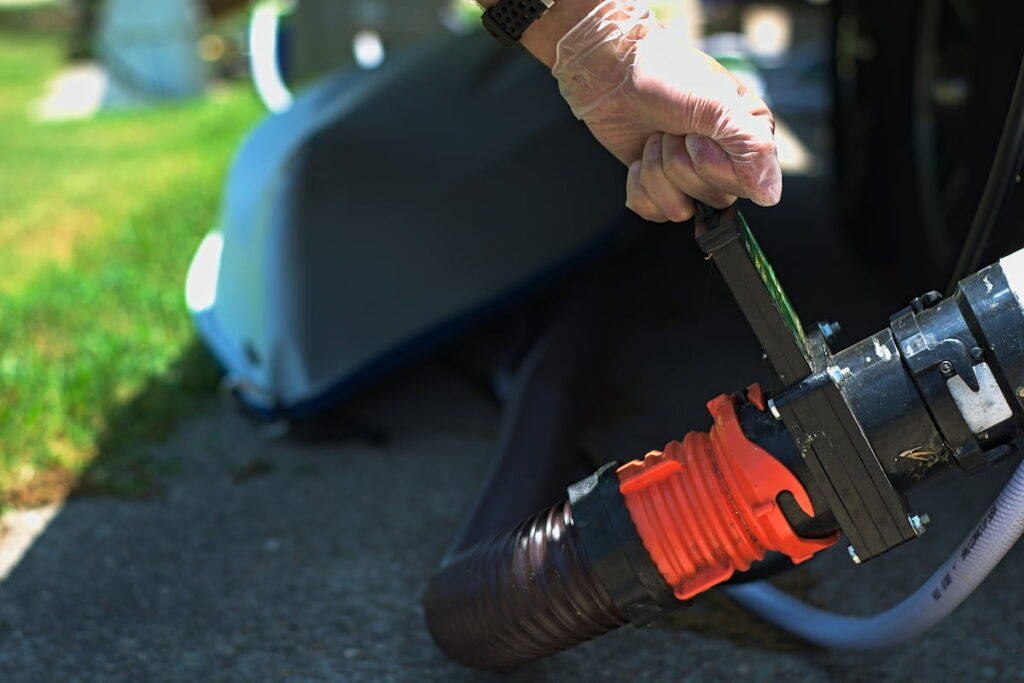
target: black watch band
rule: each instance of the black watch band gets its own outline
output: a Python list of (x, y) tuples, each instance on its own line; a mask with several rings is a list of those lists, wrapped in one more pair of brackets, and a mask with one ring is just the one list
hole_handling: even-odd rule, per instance
[(483, 25), (488, 31), (493, 36), (503, 45), (511, 47), (517, 45), (526, 29), (549, 9), (555, 0), (499, 0), (499, 2), (488, 9), (482, 16)]

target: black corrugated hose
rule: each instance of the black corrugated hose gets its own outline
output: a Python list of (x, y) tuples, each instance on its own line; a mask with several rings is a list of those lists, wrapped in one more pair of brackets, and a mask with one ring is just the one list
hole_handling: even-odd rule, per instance
[(560, 651), (613, 630), (627, 621), (598, 580), (577, 535), (569, 502), (560, 503), (534, 516), (510, 531), (496, 536), (458, 555), (436, 576), (424, 601), (428, 626), (439, 647), (453, 660), (478, 668), (500, 668), (522, 664)]
[(643, 624), (678, 606), (647, 552), (626, 509), (613, 462), (565, 489), (579, 469), (578, 435), (585, 421), (585, 401), (594, 383), (595, 340), (600, 338), (594, 303), (605, 298), (594, 293), (603, 286), (588, 279), (565, 294), (552, 319), (520, 367), (505, 415), (492, 469), (476, 503), (472, 505), (423, 600), (427, 625), (439, 648), (456, 661), (478, 668), (503, 668), (530, 662), (599, 636), (626, 623)]
[(433, 580), (423, 601), (428, 628), (440, 649), (455, 660), (472, 667), (490, 669), (520, 665), (550, 655), (606, 633), (625, 624), (644, 625), (682, 605), (665, 583), (642, 543), (620, 493), (615, 463), (610, 463), (568, 488), (568, 499), (534, 515), (517, 526), (464, 551), (447, 560)]

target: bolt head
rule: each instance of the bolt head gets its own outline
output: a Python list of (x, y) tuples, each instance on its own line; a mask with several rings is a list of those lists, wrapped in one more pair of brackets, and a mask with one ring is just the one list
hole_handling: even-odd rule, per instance
[(951, 377), (954, 373), (954, 367), (950, 361), (943, 361), (939, 363), (938, 368), (941, 374), (946, 377)]
[(834, 383), (839, 384), (842, 382), (842, 376), (840, 371), (838, 367), (833, 366), (828, 368), (827, 369), (827, 373)]
[(826, 369), (828, 375), (837, 386), (842, 384), (853, 375), (849, 367), (840, 368), (837, 366), (831, 366)]

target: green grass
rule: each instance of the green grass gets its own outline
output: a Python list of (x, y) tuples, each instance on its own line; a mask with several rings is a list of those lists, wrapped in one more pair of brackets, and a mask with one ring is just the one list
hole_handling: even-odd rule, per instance
[(28, 105), (43, 94), (46, 80), (59, 70), (63, 47), (58, 37), (0, 34), (0, 498), (0, 504), (35, 502), (53, 495), (45, 482), (64, 482), (85, 475), (90, 487), (132, 493), (144, 487), (147, 473), (136, 457), (140, 446), (161, 438), (194, 403), (193, 394), (209, 390), (212, 373), (208, 359), (196, 351), (195, 338), (183, 304), (183, 279), (191, 255), (206, 230), (215, 222), (227, 165), (244, 132), (258, 119), (261, 109), (243, 85), (204, 100), (128, 112), (106, 113), (90, 121), (42, 124), (29, 120)]

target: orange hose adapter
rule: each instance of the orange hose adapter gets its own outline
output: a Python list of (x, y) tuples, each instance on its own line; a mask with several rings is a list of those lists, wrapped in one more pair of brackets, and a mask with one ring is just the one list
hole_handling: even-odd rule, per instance
[[(839, 534), (813, 539), (800, 537), (793, 530), (775, 499), (788, 490), (806, 515), (814, 515), (811, 499), (795, 475), (765, 450), (748, 440), (740, 425), (734, 397), (722, 395), (706, 404), (715, 421), (709, 433), (689, 433), (682, 442), (670, 442), (663, 452), (653, 451), (641, 461), (632, 461), (618, 469), (619, 488), (638, 533), (659, 572), (679, 600), (688, 599), (730, 578), (737, 571), (744, 571), (770, 551), (780, 551), (799, 564), (838, 540)], [(752, 400), (763, 409), (760, 388), (755, 385), (749, 391)]]

